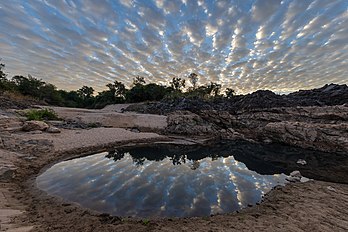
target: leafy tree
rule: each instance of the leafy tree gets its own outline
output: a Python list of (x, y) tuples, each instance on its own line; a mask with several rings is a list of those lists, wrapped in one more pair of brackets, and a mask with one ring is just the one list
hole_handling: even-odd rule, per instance
[(32, 96), (38, 98), (40, 97), (40, 88), (46, 83), (39, 79), (32, 77), (29, 73), (28, 77), (20, 76), (16, 76), (12, 77), (13, 82), (15, 83), (17, 91), (19, 91), (21, 94), (26, 95)]
[(146, 83), (145, 78), (141, 76), (137, 76), (133, 79), (133, 83), (134, 87), (136, 85), (145, 85)]
[(193, 87), (193, 89), (196, 89), (198, 80), (198, 75), (195, 73), (191, 73), (188, 77), (188, 78), (190, 81)]
[(78, 91), (72, 91), (58, 90), (57, 92), (63, 100), (62, 106), (73, 107), (82, 107), (83, 103), (83, 99), (81, 98), (77, 92)]
[(218, 97), (220, 94), (221, 86), (222, 85), (217, 83), (211, 82), (207, 87), (207, 93), (209, 96)]
[(225, 92), (226, 98), (231, 99), (235, 94), (235, 90), (234, 90), (230, 88), (226, 88)]
[(92, 87), (84, 86), (78, 90), (77, 91), (77, 95), (78, 93), (80, 100), (81, 98), (79, 106), (81, 107), (92, 108), (94, 104), (94, 100), (95, 100), (93, 95), (94, 91), (94, 89)]
[(77, 91), (68, 91), (66, 97), (66, 101), (71, 105), (76, 105), (71, 107), (80, 107), (78, 106), (82, 105), (82, 101), (83, 101)]
[(220, 96), (221, 85), (213, 82), (212, 82), (208, 85), (206, 85), (197, 87), (194, 89), (191, 88), (187, 94), (188, 97), (193, 98), (203, 98), (201, 99), (215, 98)]
[(124, 98), (125, 96), (125, 94), (127, 90), (124, 84), (118, 81), (115, 81), (114, 84), (110, 84), (112, 83), (106, 85), (109, 89), (109, 90), (115, 98), (120, 97), (120, 98)]
[(145, 101), (148, 99), (147, 94), (144, 89), (144, 86), (139, 84), (135, 84), (126, 94), (126, 101), (131, 103)]
[(107, 84), (108, 90), (100, 92), (96, 97), (96, 99), (94, 107), (97, 108), (102, 108), (109, 104), (111, 104), (124, 103), (125, 101), (127, 90), (124, 84), (118, 81), (115, 81), (112, 85), (112, 83)]
[(7, 75), (4, 71), (5, 65), (6, 64), (0, 63), (0, 90), (10, 90), (14, 88), (12, 87), (14, 87), (12, 82), (7, 79)]
[(171, 86), (174, 90), (181, 91), (181, 89), (185, 87), (185, 80), (177, 77), (174, 77), (171, 82), (170, 81)]
[(154, 101), (158, 101), (162, 99), (168, 94), (172, 91), (167, 87), (151, 83), (152, 84), (143, 85), (137, 84), (139, 85), (134, 85), (126, 94), (126, 101), (129, 102), (135, 102)]
[(0, 63), (0, 80), (3, 81), (1, 80), (6, 79), (6, 75), (7, 76), (4, 71), (5, 65), (6, 64)]
[(79, 93), (80, 98), (85, 99), (83, 100), (91, 98), (93, 96), (94, 90), (92, 87), (84, 86), (78, 90), (77, 91), (78, 95)]
[(7, 79), (6, 78), (7, 75), (5, 74), (3, 70), (4, 70), (5, 66), (3, 63), (0, 63), (0, 90), (5, 90), (6, 88)]
[(102, 91), (101, 93), (100, 91), (96, 97), (94, 108), (102, 108), (109, 104), (115, 104), (114, 99), (114, 95), (109, 91)]
[(59, 93), (54, 85), (49, 83), (46, 83), (40, 87), (39, 90), (40, 94), (39, 98), (50, 104), (54, 105), (63, 106), (64, 104), (64, 100), (60, 93)]

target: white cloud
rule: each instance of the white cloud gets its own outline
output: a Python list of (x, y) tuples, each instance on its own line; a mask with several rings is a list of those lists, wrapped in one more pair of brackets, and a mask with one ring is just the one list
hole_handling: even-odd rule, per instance
[(141, 73), (150, 79), (160, 83), (167, 83), (167, 79), (177, 75), (184, 77), (192, 71), (202, 74), (200, 82), (218, 81), (224, 85), (231, 84), (240, 92), (250, 92), (259, 88), (283, 91), (317, 87), (329, 82), (345, 83), (348, 71), (347, 61), (348, 53), (348, 28), (347, 0), (316, 0), (312, 1), (294, 0), (295, 1), (261, 0), (241, 1), (229, 4), (225, 2), (167, 0), (139, 1), (123, 0), (119, 2), (111, 1), (55, 1), (51, 0), (29, 2), (24, 1), (0, 1), (0, 27), (5, 29), (0, 35), (1, 57), (10, 75), (30, 73), (61, 88), (75, 89), (86, 83), (92, 83), (96, 90), (101, 90), (111, 80), (116, 78), (130, 85), (134, 75)]

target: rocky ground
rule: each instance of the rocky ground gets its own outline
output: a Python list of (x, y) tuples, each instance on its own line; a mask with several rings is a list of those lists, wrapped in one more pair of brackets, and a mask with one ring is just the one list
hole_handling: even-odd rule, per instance
[(348, 85), (342, 85), (330, 84), (317, 89), (307, 90), (303, 90), (285, 95), (278, 95), (268, 90), (259, 90), (253, 93), (245, 95), (236, 95), (229, 99), (221, 98), (216, 98), (212, 100), (205, 100), (198, 98), (187, 98), (165, 99), (159, 102), (134, 104), (129, 106), (124, 110), (140, 112), (143, 113), (162, 114), (166, 115), (175, 111), (189, 111), (194, 113), (198, 113), (202, 110), (210, 110), (227, 111), (233, 114), (240, 112), (251, 110), (283, 107), (330, 106), (341, 105), (348, 104)]
[[(245, 106), (238, 110), (231, 106), (221, 106), (204, 107), (198, 103), (186, 103), (182, 101), (167, 108), (164, 113), (163, 103), (157, 103), (156, 110), (162, 115), (144, 114), (124, 112), (125, 108), (131, 109), (140, 108), (144, 112), (153, 112), (154, 105), (110, 106), (102, 110), (91, 110), (60, 108), (53, 108), (64, 121), (49, 121), (45, 124), (25, 121), (23, 117), (16, 115), (13, 110), (3, 108), (0, 112), (0, 230), (17, 231), (184, 231), (348, 231), (347, 217), (348, 211), (348, 127), (347, 86), (328, 85), (320, 89), (305, 92), (301, 91), (294, 94), (287, 99), (302, 99), (296, 107), (281, 104), (285, 100), (266, 92), (260, 92), (243, 97), (238, 103)], [(297, 168), (303, 174), (317, 180), (304, 183), (291, 183), (283, 187), (277, 187), (266, 195), (262, 203), (234, 213), (201, 218), (137, 219), (133, 218), (121, 218), (90, 211), (57, 198), (49, 196), (35, 187), (35, 177), (41, 172), (54, 163), (68, 158), (89, 154), (118, 146), (122, 144), (159, 141), (174, 141), (190, 144), (206, 142), (213, 138), (218, 139), (245, 140), (257, 144), (265, 144), (255, 159), (261, 162), (267, 162), (288, 172)], [(284, 144), (298, 147), (290, 154), (283, 154), (281, 148)], [(235, 155), (254, 156), (249, 147), (245, 148)], [(278, 152), (269, 150), (266, 144), (280, 144)], [(304, 158), (306, 165), (296, 164), (297, 158)], [(268, 107), (265, 101), (273, 102), (277, 107)], [(260, 104), (262, 108), (252, 108), (253, 104)], [(304, 149), (300, 157), (296, 149)]]

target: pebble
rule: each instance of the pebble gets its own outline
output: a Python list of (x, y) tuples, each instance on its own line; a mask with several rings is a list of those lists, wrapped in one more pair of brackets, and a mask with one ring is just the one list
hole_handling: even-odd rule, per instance
[(296, 162), (297, 164), (306, 165), (307, 163), (305, 160), (301, 159), (300, 159)]

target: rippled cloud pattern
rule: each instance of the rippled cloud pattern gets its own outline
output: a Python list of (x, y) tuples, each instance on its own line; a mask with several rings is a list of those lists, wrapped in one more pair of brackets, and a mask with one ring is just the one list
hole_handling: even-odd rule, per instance
[(167, 217), (206, 216), (213, 214), (231, 212), (246, 207), (259, 201), (263, 195), (277, 185), (285, 183), (285, 174), (261, 175), (248, 169), (245, 164), (236, 160), (231, 156), (213, 160), (209, 157), (194, 161), (190, 160), (180, 165), (173, 165), (173, 161), (168, 157), (160, 161), (151, 161), (144, 159), (141, 165), (135, 165), (134, 161), (129, 153), (116, 162), (104, 157), (109, 153), (102, 153), (94, 155), (62, 162), (53, 166), (37, 178), (37, 186), (50, 194), (62, 197), (66, 200), (79, 203), (84, 207), (118, 216), (155, 217)]
[(105, 88), (105, 84), (118, 80), (130, 86), (135, 75), (145, 76), (147, 81), (166, 85), (175, 76), (186, 78), (191, 71), (200, 74), (200, 85), (211, 81), (221, 83), (223, 87), (231, 86), (241, 93), (251, 92), (259, 89), (268, 89), (278, 92), (286, 92), (317, 87), (331, 82), (341, 84), (347, 83), (348, 69), (348, 0), (240, 0), (222, 1), (196, 0), (121, 0), (117, 1), (109, 0), (31, 0), (1, 0), (0, 5), (0, 55), (10, 76), (17, 74), (30, 74), (65, 89), (75, 89), (85, 85), (92, 86), (99, 91)]

